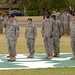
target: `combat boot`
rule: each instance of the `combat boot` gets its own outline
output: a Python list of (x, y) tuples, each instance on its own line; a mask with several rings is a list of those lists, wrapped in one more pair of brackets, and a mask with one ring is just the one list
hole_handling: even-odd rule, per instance
[(75, 54), (74, 57), (73, 57), (69, 60), (75, 60)]
[(31, 55), (27, 56), (27, 58), (34, 58), (34, 55), (33, 54), (29, 54)]
[(52, 59), (54, 57), (52, 55), (48, 55), (43, 59)]
[(11, 56), (10, 59), (7, 60), (9, 61), (13, 62), (11, 61), (16, 61), (16, 60), (15, 56)]
[(9, 58), (13, 55), (10, 54), (6, 57)]
[(53, 57), (59, 57), (59, 54), (54, 54)]

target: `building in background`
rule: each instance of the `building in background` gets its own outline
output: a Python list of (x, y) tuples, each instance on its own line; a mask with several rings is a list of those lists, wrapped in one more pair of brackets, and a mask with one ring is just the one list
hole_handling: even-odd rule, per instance
[(13, 0), (15, 1), (11, 3), (11, 2), (8, 1), (10, 0), (6, 0), (6, 3), (0, 6), (0, 11), (8, 10), (11, 9), (9, 10), (15, 9), (13, 10), (18, 9), (20, 9), (18, 7), (19, 1), (17, 0)]

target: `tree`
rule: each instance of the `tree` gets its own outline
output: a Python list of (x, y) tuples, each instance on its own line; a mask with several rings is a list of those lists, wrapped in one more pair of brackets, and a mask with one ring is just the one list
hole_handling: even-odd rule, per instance
[(16, 0), (0, 0), (0, 5), (10, 4), (8, 5), (10, 5), (9, 9), (11, 10), (11, 7), (12, 3)]
[(62, 8), (67, 9), (69, 6), (69, 1), (67, 0), (51, 0), (51, 8), (53, 8), (64, 9)]
[(45, 12), (53, 8), (58, 8), (62, 9), (66, 7), (66, 9), (69, 5), (69, 1), (67, 0), (19, 0), (20, 2), (20, 6), (18, 6), (22, 8), (26, 8), (26, 9), (31, 11), (32, 10), (36, 10), (38, 12), (38, 16), (42, 10), (43, 11), (44, 17), (45, 19)]
[(20, 3), (19, 6), (20, 9), (24, 10), (24, 13), (26, 13), (26, 10), (32, 7), (30, 7), (31, 5), (31, 1), (29, 0), (19, 0)]
[(73, 5), (72, 6), (75, 10), (75, 0), (69, 0), (69, 3)]
[(49, 10), (47, 9), (51, 9), (50, 8), (51, 3), (50, 0), (38, 0), (37, 4), (39, 7), (39, 8), (43, 10), (44, 16), (43, 18), (45, 18), (45, 12)]

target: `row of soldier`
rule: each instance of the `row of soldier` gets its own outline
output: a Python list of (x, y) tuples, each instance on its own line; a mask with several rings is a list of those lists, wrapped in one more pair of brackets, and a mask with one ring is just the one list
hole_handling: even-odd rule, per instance
[(70, 35), (70, 24), (72, 16), (69, 11), (65, 10), (63, 11), (65, 12), (60, 13), (59, 10), (53, 10), (53, 14), (56, 14), (57, 16), (57, 20), (61, 20), (60, 21), (62, 24), (63, 31), (63, 35)]
[[(42, 35), (44, 38), (44, 44), (47, 55), (45, 58), (48, 59), (48, 58), (51, 59), (54, 57), (59, 57), (60, 55), (59, 56), (60, 52), (60, 39), (62, 35), (69, 35), (70, 33), (71, 39), (71, 46), (74, 57), (71, 58), (71, 60), (75, 60), (75, 12), (71, 13), (73, 14), (71, 16), (65, 9), (64, 14), (63, 13), (61, 17), (60, 12), (55, 11), (54, 10), (52, 15), (50, 15), (50, 12), (47, 12), (46, 14), (46, 18), (43, 22), (42, 29)], [(54, 50), (54, 54), (53, 56), (53, 52)]]
[[(51, 16), (50, 12), (46, 12), (46, 18), (43, 22), (42, 27), (42, 32), (41, 30), (42, 34), (42, 37), (44, 37), (44, 44), (47, 55), (45, 58), (48, 59), (52, 59), (54, 57), (59, 57), (60, 55), (59, 56), (60, 50), (60, 45), (59, 47), (60, 43), (60, 39), (63, 33), (64, 28), (66, 29), (64, 34), (68, 35), (69, 33), (68, 34), (67, 33), (67, 28), (71, 27), (69, 26), (71, 21), (71, 15), (67, 13), (66, 12), (67, 12), (66, 10), (64, 15), (63, 16), (63, 13), (61, 17), (60, 12), (55, 11), (54, 10), (52, 15)], [(17, 39), (19, 36), (19, 29), (18, 24), (16, 19), (15, 19), (13, 14), (10, 14), (10, 15), (6, 17), (4, 21), (2, 22), (2, 26), (5, 27), (5, 33), (7, 41), (8, 48), (9, 54), (10, 55), (6, 57), (10, 58), (9, 61), (15, 61), (16, 59), (16, 47)], [(28, 26), (27, 24), (26, 29), (25, 36), (28, 48), (30, 55), (26, 58), (34, 58), (35, 49), (34, 44), (35, 46), (35, 41), (37, 34), (37, 30), (35, 26), (35, 25), (32, 24), (32, 19), (30, 18), (28, 18), (27, 23), (28, 21)], [(74, 47), (74, 41), (71, 42), (72, 47)], [(70, 22), (68, 23), (67, 21), (69, 20)], [(54, 56), (53, 53), (53, 49), (54, 51)], [(67, 20), (63, 20), (65, 19), (67, 18)], [(71, 59), (75, 59), (74, 57)], [(69, 17), (70, 15), (70, 19)], [(73, 51), (74, 53), (74, 50)]]
[[(66, 10), (65, 11), (61, 13), (57, 10), (53, 10), (53, 14), (56, 14), (57, 15), (57, 19), (61, 21), (63, 30), (63, 35), (69, 35), (70, 33), (70, 24), (72, 15)], [(0, 33), (4, 32), (3, 31), (2, 24), (1, 26), (2, 21), (4, 21), (7, 15), (3, 16), (4, 17), (0, 16)]]

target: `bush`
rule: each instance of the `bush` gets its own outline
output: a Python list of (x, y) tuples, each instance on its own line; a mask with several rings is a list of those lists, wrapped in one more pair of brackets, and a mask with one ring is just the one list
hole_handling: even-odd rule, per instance
[(28, 11), (27, 14), (29, 16), (36, 16), (37, 15), (36, 11)]

